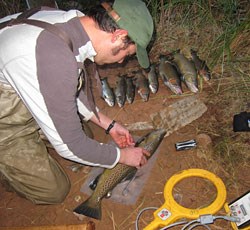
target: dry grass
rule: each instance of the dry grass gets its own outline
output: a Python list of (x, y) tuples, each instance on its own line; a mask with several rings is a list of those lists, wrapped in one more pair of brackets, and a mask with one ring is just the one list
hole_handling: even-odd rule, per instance
[(216, 15), (206, 10), (203, 11), (203, 18), (197, 16), (197, 5), (190, 5), (189, 14), (183, 14), (184, 8), (179, 5), (175, 8), (167, 8), (161, 15), (161, 20), (157, 27), (157, 38), (153, 47), (150, 52), (153, 61), (157, 63), (159, 54), (165, 54), (180, 49), (188, 56), (190, 48), (198, 50), (199, 56), (206, 61), (212, 72), (212, 79), (208, 85), (205, 81), (202, 86), (206, 96), (203, 99), (209, 110), (209, 116), (204, 123), (199, 124), (197, 132), (209, 134), (213, 141), (213, 148), (209, 150), (201, 150), (197, 153), (211, 166), (210, 170), (225, 178), (227, 190), (236, 192), (238, 195), (250, 188), (250, 182), (248, 177), (246, 181), (242, 180), (242, 175), (249, 173), (250, 151), (250, 140), (249, 133), (239, 132), (237, 133), (233, 132), (233, 116), (243, 111), (250, 111), (250, 70), (249, 66), (250, 58), (250, 14), (246, 12), (242, 20), (239, 24), (231, 26), (221, 23), (221, 14)]

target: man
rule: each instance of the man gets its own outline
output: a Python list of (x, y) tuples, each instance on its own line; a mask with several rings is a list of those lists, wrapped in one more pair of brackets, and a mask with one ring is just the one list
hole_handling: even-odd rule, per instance
[[(63, 202), (70, 189), (70, 183), (68, 177), (61, 167), (48, 153), (45, 145), (41, 139), (38, 132), (40, 127), (58, 153), (64, 158), (87, 165), (108, 168), (114, 167), (118, 162), (139, 168), (146, 163), (147, 150), (134, 146), (134, 141), (128, 130), (100, 112), (96, 114), (88, 95), (88, 88), (81, 90), (82, 85), (86, 86), (89, 76), (79, 77), (78, 62), (83, 63), (87, 58), (100, 65), (117, 62), (121, 63), (128, 56), (132, 55), (136, 52), (139, 62), (143, 68), (147, 68), (149, 64), (146, 48), (152, 36), (153, 30), (153, 21), (144, 3), (139, 0), (116, 0), (112, 7), (107, 3), (97, 6), (86, 15), (73, 9), (67, 12), (54, 9), (41, 10), (29, 18), (48, 22), (55, 25), (62, 31), (66, 32), (73, 44), (73, 52), (61, 37), (39, 27), (27, 24), (23, 24), (5, 27), (0, 32), (0, 156), (0, 171), (5, 179), (16, 192), (37, 204), (50, 204)], [(118, 147), (98, 142), (88, 137), (82, 130), (79, 114), (83, 116), (86, 121), (90, 120), (101, 127), (109, 133)], [(12, 15), (1, 20), (1, 22), (18, 16)]]

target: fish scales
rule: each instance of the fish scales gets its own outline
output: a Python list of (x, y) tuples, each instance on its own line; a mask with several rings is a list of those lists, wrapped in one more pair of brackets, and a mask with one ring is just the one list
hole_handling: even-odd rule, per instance
[(156, 66), (155, 64), (151, 64), (149, 73), (147, 74), (148, 78), (149, 86), (150, 89), (153, 94), (157, 93), (159, 87), (158, 78), (158, 77), (156, 73)]
[(174, 61), (177, 65), (183, 77), (183, 79), (188, 88), (191, 92), (197, 93), (198, 91), (198, 82), (196, 69), (194, 63), (188, 59), (182, 54), (179, 52), (178, 52), (174, 54)]
[(116, 82), (116, 85), (114, 93), (115, 93), (115, 98), (117, 103), (119, 107), (123, 107), (125, 103), (126, 99), (126, 85), (125, 76), (123, 75), (119, 76), (118, 77), (118, 78)]
[[(114, 189), (116, 185), (120, 183), (123, 179), (132, 174), (136, 173), (137, 169), (136, 167), (128, 166), (127, 165), (118, 163), (114, 168), (110, 169), (105, 169), (101, 175), (99, 179), (96, 187), (94, 191), (90, 197), (80, 205), (73, 210), (76, 215), (83, 215), (97, 219), (101, 219), (101, 201), (108, 193)], [(161, 143), (166, 133), (166, 129), (159, 129), (151, 131), (142, 137), (136, 142), (136, 146), (144, 148), (150, 153), (149, 159), (155, 152)]]
[(138, 94), (139, 94), (144, 102), (148, 101), (150, 92), (148, 80), (142, 72), (143, 71), (138, 71), (135, 75), (135, 83), (137, 90)]
[(100, 80), (101, 81), (102, 89), (102, 97), (109, 106), (113, 107), (115, 104), (115, 98), (114, 93), (108, 82), (108, 81), (107, 77), (105, 77)]
[(129, 104), (130, 102), (130, 104), (133, 103), (135, 95), (135, 86), (133, 82), (133, 77), (126, 77), (126, 98)]
[(166, 56), (162, 55), (160, 56), (159, 73), (163, 81), (164, 85), (166, 85), (173, 93), (178, 94), (176, 95), (182, 94), (181, 83), (181, 79), (177, 70), (175, 66), (168, 60)]

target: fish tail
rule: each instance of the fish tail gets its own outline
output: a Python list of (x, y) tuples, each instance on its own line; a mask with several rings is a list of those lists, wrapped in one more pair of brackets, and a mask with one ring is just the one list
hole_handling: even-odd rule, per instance
[(101, 202), (100, 202), (93, 204), (90, 199), (88, 199), (82, 203), (73, 210), (74, 213), (83, 215), (96, 219), (100, 220), (102, 215), (101, 210)]

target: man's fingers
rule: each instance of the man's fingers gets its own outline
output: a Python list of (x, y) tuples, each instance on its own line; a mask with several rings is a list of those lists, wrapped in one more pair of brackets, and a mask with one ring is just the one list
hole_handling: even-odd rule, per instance
[(139, 166), (140, 167), (144, 166), (147, 162), (147, 160), (145, 156), (142, 156)]
[(150, 152), (146, 151), (148, 150), (143, 149), (143, 154), (148, 157), (151, 155)]

